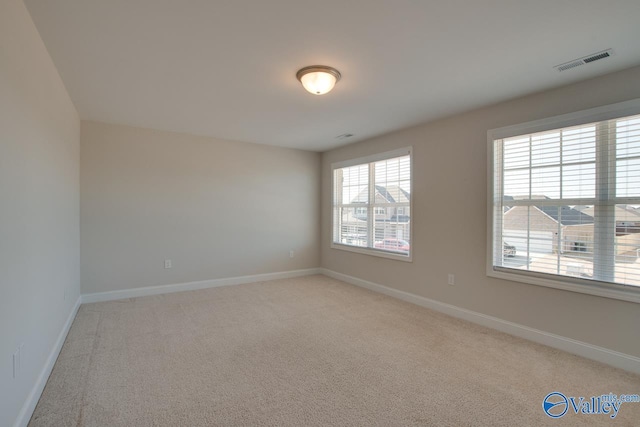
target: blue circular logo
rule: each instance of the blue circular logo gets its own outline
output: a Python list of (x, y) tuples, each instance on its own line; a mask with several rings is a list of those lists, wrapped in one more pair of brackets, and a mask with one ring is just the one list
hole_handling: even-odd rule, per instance
[(565, 415), (568, 409), (568, 400), (564, 394), (557, 392), (552, 392), (547, 395), (544, 399), (542, 405), (544, 411), (549, 417), (554, 418), (559, 418)]

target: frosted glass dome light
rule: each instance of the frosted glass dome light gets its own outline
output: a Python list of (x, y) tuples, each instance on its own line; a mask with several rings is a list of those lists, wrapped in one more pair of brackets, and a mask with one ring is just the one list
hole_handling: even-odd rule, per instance
[(340, 80), (341, 76), (340, 72), (332, 67), (316, 65), (314, 66), (304, 67), (297, 72), (296, 76), (306, 90), (315, 95), (320, 95), (325, 94), (332, 90), (336, 83)]

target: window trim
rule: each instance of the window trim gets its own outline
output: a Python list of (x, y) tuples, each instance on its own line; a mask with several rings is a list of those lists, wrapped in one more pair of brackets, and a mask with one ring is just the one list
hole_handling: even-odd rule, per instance
[[(414, 242), (413, 237), (414, 222), (413, 224), (413, 191), (414, 185), (413, 146), (407, 146), (402, 148), (361, 157), (335, 162), (331, 164), (331, 192), (330, 215), (331, 219), (330, 236), (330, 248), (367, 255), (413, 263)], [(353, 246), (334, 242), (335, 224), (334, 206), (335, 176), (334, 171), (337, 169), (391, 159), (392, 158), (406, 156), (407, 154), (410, 158), (410, 179), (412, 192), (409, 202), (409, 211), (412, 215), (411, 224), (409, 228), (409, 234), (411, 245), (408, 256), (404, 255), (396, 254), (392, 252), (373, 248)]]
[(542, 119), (493, 129), (487, 131), (487, 144), (488, 148), (487, 165), (487, 230), (486, 253), (486, 274), (490, 277), (598, 296), (631, 302), (640, 303), (640, 288), (629, 285), (619, 284), (527, 271), (518, 271), (501, 267), (494, 267), (494, 212), (494, 140), (574, 126), (595, 122), (610, 120), (622, 117), (640, 114), (640, 99), (627, 101)]

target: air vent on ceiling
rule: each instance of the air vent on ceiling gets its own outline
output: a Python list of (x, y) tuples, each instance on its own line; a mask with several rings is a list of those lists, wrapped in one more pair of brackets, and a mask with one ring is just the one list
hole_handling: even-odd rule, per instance
[(555, 66), (554, 68), (561, 72), (587, 64), (599, 60), (610, 57), (614, 55), (613, 49), (608, 49), (603, 51), (599, 52), (577, 59)]

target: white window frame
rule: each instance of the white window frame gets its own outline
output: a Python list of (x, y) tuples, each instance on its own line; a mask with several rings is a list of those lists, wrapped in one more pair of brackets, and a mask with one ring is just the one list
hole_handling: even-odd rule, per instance
[[(414, 247), (413, 234), (414, 224), (412, 215), (409, 230), (410, 250), (408, 255), (398, 254), (385, 250), (366, 247), (353, 246), (335, 242), (335, 217), (334, 212), (335, 170), (338, 169), (357, 165), (368, 164), (393, 158), (409, 155), (410, 159), (410, 177), (412, 193), (409, 202), (409, 212), (413, 213), (413, 190), (414, 186), (413, 175), (413, 146), (403, 148), (358, 158), (351, 159), (333, 163), (331, 165), (331, 202), (330, 206), (331, 212), (331, 248), (362, 254), (408, 262), (412, 262)], [(369, 204), (371, 211), (373, 213), (374, 204)]]
[(524, 134), (529, 134), (590, 123), (603, 121), (640, 114), (640, 99), (633, 100), (524, 123), (490, 130), (487, 133), (488, 152), (487, 223), (486, 274), (491, 277), (593, 295), (633, 302), (640, 303), (640, 288), (632, 286), (564, 276), (552, 276), (543, 273), (494, 267), (494, 257), (500, 255), (494, 252), (494, 189), (494, 141)]

